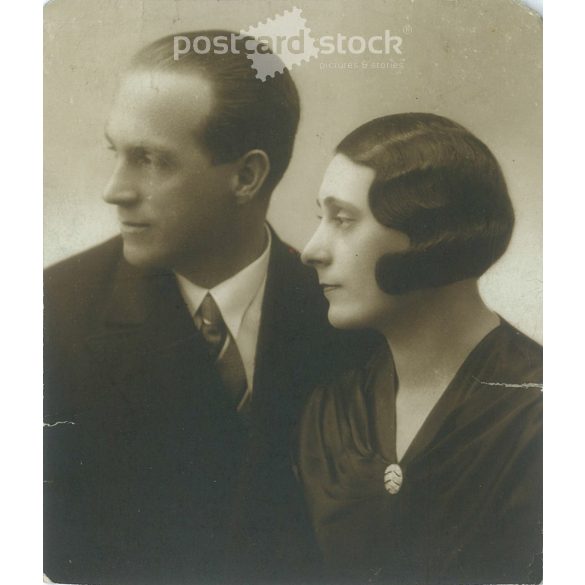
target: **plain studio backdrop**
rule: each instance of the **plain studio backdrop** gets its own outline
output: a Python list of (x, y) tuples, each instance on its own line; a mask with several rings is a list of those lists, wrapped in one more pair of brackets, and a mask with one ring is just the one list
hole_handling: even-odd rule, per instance
[(45, 6), (45, 233), (45, 262), (46, 266), (105, 240), (118, 232), (115, 209), (100, 199), (114, 164), (104, 138), (104, 127), (122, 68), (137, 49), (161, 36), (185, 31), (220, 28), (239, 32), (298, 6), (314, 39), (328, 35), (362, 36), (383, 35), (385, 30), (402, 37), (402, 55), (331, 53), (293, 67), (291, 72), (300, 92), (302, 113), (294, 154), (288, 171), (273, 196), (268, 218), (281, 237), (301, 250), (317, 225), (315, 200), (324, 170), (338, 141), (358, 125), (378, 116), (409, 111), (431, 112), (449, 117), (467, 127), (491, 148), (503, 168), (516, 213), (516, 228), (508, 252), (481, 280), (481, 290), (490, 307), (536, 340), (542, 339), (542, 17), (514, 0), (381, 0), (358, 2), (347, 0), (275, 1), (197, 0), (57, 0)]

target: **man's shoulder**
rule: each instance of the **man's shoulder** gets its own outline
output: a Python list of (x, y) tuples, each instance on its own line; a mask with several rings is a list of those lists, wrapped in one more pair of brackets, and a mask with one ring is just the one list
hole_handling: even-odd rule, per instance
[(286, 323), (291, 331), (302, 328), (305, 336), (317, 335), (321, 336), (331, 332), (327, 317), (327, 302), (320, 288), (317, 275), (314, 269), (302, 263), (299, 252), (293, 247), (282, 241), (273, 233), (272, 251), (268, 269), (266, 288), (266, 300), (263, 307), (268, 313), (268, 319), (274, 319), (281, 323)]
[(122, 242), (120, 237), (114, 237), (89, 249), (76, 254), (58, 262), (46, 268), (44, 273), (46, 285), (56, 281), (60, 281), (83, 277), (90, 277), (95, 278), (108, 271), (119, 261), (122, 251)]
[(273, 230), (272, 233), (272, 247), (271, 260), (269, 264), (269, 276), (287, 283), (288, 292), (294, 292), (313, 295), (320, 292), (318, 280), (314, 269), (303, 264), (301, 260), (301, 254), (296, 248), (281, 240)]
[(290, 265), (301, 267), (304, 269), (311, 270), (302, 264), (300, 257), (300, 252), (293, 246), (282, 240), (275, 231), (271, 228), (272, 251), (271, 252), (272, 259), (274, 259), (279, 263), (292, 264)]
[(309, 347), (315, 352), (315, 358), (321, 362), (321, 370), (329, 375), (355, 367), (361, 367), (382, 344), (383, 339), (377, 332), (362, 330), (343, 330), (334, 328), (328, 321), (328, 303), (321, 289), (316, 272), (313, 268), (302, 263), (299, 252), (295, 248), (277, 239), (270, 270), (274, 271), (269, 277), (273, 283), (278, 280), (278, 285), (270, 288), (278, 309), (275, 313), (276, 320), (289, 325), (289, 333), (298, 333), (297, 339), (303, 340), (302, 345)]
[(122, 257), (122, 245), (120, 237), (116, 237), (61, 261), (47, 268), (44, 272), (44, 297), (46, 309), (50, 310), (57, 310), (61, 305), (63, 309), (73, 311), (75, 307), (80, 307), (90, 303), (99, 297), (104, 295), (106, 290), (110, 288), (116, 271)]

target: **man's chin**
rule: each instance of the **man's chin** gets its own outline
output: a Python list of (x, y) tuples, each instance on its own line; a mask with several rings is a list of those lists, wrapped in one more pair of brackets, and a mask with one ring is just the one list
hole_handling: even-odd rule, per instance
[(137, 268), (145, 269), (164, 268), (165, 266), (164, 258), (160, 254), (156, 254), (142, 247), (134, 246), (124, 242), (123, 249), (123, 254), (126, 261), (131, 265)]

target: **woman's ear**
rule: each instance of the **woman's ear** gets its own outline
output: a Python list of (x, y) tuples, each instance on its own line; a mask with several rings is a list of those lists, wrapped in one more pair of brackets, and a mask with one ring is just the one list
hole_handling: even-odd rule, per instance
[(235, 182), (234, 189), (234, 193), (238, 204), (245, 204), (257, 198), (265, 182), (270, 170), (270, 163), (268, 155), (262, 150), (256, 149), (250, 151), (243, 155), (239, 161), (239, 167), (237, 173), (234, 178)]

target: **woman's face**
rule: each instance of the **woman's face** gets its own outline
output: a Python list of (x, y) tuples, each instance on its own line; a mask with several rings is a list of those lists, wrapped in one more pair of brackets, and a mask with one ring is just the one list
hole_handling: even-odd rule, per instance
[(403, 233), (381, 225), (374, 217), (368, 204), (368, 193), (375, 176), (374, 169), (355, 163), (342, 154), (337, 154), (332, 160), (325, 173), (317, 201), (320, 224), (302, 253), (302, 260), (317, 270), (321, 287), (329, 303), (329, 321), (337, 328), (368, 328), (381, 329), (398, 302), (398, 298), (384, 293), (379, 287), (375, 278), (375, 267), (378, 260), (383, 254), (403, 252), (410, 247), (409, 238)]

